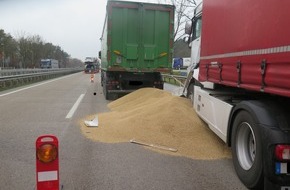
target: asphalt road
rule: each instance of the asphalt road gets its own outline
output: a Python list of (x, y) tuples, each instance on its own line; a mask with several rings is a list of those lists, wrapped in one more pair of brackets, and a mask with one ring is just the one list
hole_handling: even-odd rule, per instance
[[(211, 160), (195, 160), (187, 158), (170, 156), (151, 151), (140, 146), (128, 143), (109, 144), (94, 142), (85, 138), (81, 133), (80, 123), (86, 116), (102, 112), (109, 111), (106, 106), (109, 101), (105, 101), (99, 81), (99, 74), (97, 74), (94, 83), (90, 83), (90, 76), (82, 73), (72, 75), (19, 88), (0, 92), (0, 189), (7, 190), (34, 190), (36, 185), (35, 156), (35, 141), (38, 136), (45, 134), (53, 134), (57, 136), (59, 141), (60, 175), (60, 182), (66, 190), (79, 190), (136, 189), (140, 190), (145, 189), (168, 190), (172, 189), (181, 190), (197, 190), (210, 189), (221, 190), (246, 189), (236, 176), (231, 159)], [(79, 98), (80, 104), (72, 110), (73, 105)]]

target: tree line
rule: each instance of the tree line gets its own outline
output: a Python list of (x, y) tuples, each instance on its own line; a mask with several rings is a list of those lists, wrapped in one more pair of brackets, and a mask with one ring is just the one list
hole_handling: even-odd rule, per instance
[(40, 68), (40, 59), (54, 59), (58, 60), (61, 68), (77, 67), (83, 65), (82, 61), (77, 59), (72, 59), (68, 53), (63, 50), (60, 46), (57, 46), (51, 43), (44, 42), (39, 35), (27, 35), (23, 34), (19, 35), (16, 39), (12, 37), (9, 33), (5, 33), (4, 29), (0, 29), (0, 63), (1, 63), (0, 67), (9, 68)]

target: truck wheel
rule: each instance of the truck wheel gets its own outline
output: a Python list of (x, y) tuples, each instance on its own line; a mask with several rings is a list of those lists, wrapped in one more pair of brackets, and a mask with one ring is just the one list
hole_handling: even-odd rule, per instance
[(262, 149), (261, 136), (257, 127), (254, 122), (254, 117), (245, 111), (241, 111), (236, 117), (233, 124), (232, 143), (232, 149), (233, 163), (237, 174), (240, 179), (244, 184), (246, 186), (251, 189), (263, 189), (263, 168)]

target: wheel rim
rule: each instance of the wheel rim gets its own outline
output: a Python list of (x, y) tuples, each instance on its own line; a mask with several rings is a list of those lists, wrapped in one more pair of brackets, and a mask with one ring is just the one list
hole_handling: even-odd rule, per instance
[(252, 128), (249, 123), (243, 122), (239, 127), (237, 134), (236, 149), (237, 156), (240, 166), (245, 170), (249, 170), (252, 166), (254, 162), (256, 153), (256, 141), (254, 133)]

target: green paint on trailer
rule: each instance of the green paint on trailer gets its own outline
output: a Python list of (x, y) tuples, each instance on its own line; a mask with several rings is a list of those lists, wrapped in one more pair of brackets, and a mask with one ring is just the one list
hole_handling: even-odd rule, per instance
[(166, 5), (145, 3), (117, 1), (108, 1), (106, 20), (104, 26), (102, 38), (102, 69), (105, 70), (143, 72), (170, 71), (172, 65), (173, 41), (174, 7), (171, 5)]

